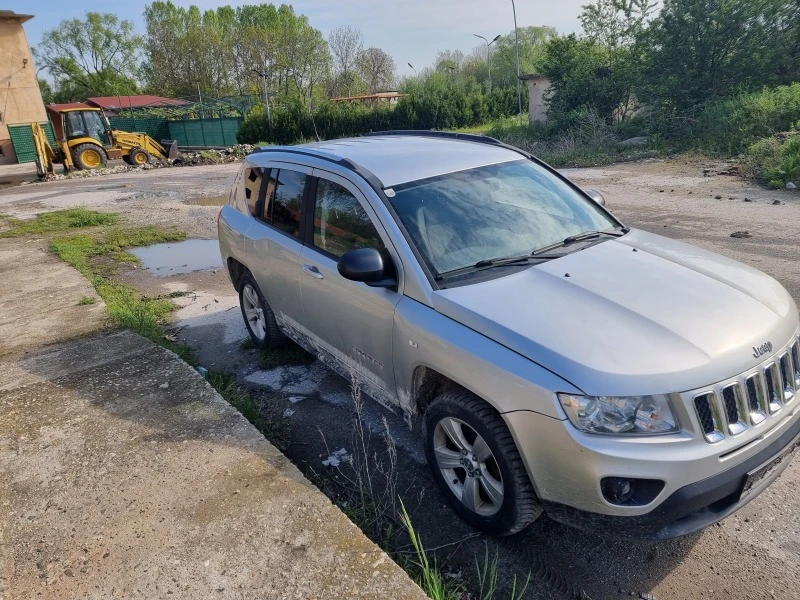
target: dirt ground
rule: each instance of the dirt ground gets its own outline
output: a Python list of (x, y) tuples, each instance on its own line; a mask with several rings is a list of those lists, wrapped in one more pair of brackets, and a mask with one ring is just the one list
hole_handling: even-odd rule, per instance
[[(400, 491), (407, 490), (414, 521), (428, 547), (446, 546), (436, 554), (455, 576), (472, 578), (475, 558), (482, 560), (486, 548), (499, 557), (502, 584), (509, 586), (513, 575), (523, 578), (532, 573), (527, 597), (546, 599), (583, 597), (607, 599), (653, 595), (656, 599), (739, 598), (795, 600), (800, 594), (800, 465), (796, 461), (766, 493), (724, 522), (701, 533), (670, 542), (638, 542), (584, 534), (544, 518), (513, 538), (498, 540), (477, 536), (446, 508), (426, 468), (419, 440), (399, 419), (372, 403), (367, 405), (364, 420), (377, 440), (384, 415), (399, 446)], [(778, 279), (800, 304), (800, 265), (797, 260), (800, 219), (800, 194), (762, 189), (730, 173), (730, 166), (702, 158), (679, 158), (564, 171), (580, 185), (602, 191), (610, 209), (628, 225), (695, 244), (759, 268)], [(282, 415), (279, 425), (284, 434), (283, 452), (305, 473), (325, 474), (323, 463), (333, 449), (351, 447), (350, 428), (354, 414), (347, 383), (316, 363), (268, 370), (259, 368), (257, 352), (240, 347), (246, 335), (235, 295), (223, 269), (160, 277), (139, 267), (125, 273), (124, 278), (148, 295), (188, 292), (175, 300), (181, 307), (175, 314), (174, 328), (180, 339), (193, 347), (206, 368), (231, 370), (261, 398), (265, 413)], [(0, 191), (0, 213), (22, 216), (78, 204), (120, 212), (131, 222), (174, 224), (195, 238), (214, 239), (216, 232), (217, 199), (226, 194), (236, 172), (237, 164), (116, 175), (77, 182), (57, 182)]]

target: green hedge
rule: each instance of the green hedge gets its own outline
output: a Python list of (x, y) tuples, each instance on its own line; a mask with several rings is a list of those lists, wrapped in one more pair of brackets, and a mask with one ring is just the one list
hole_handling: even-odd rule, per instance
[[(515, 88), (494, 90), (490, 95), (473, 90), (469, 93), (456, 89), (411, 95), (401, 99), (394, 108), (382, 107), (371, 109), (352, 103), (323, 103), (315, 110), (312, 118), (306, 109), (298, 104), (272, 111), (272, 125), (268, 123), (266, 112), (263, 105), (251, 111), (243, 123), (237, 136), (240, 143), (260, 143), (291, 144), (316, 138), (329, 139), (358, 136), (374, 131), (405, 129), (452, 129), (482, 124), (490, 119), (515, 114), (517, 110), (517, 98)], [(527, 96), (522, 100), (527, 107)]]

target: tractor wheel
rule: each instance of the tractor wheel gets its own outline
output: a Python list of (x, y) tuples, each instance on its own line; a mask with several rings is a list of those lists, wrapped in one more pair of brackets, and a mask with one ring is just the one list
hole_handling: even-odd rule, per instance
[(98, 145), (88, 143), (77, 146), (73, 151), (73, 162), (78, 169), (85, 170), (89, 170), (101, 167), (105, 167), (107, 163), (107, 157), (105, 151)]
[(151, 159), (151, 157), (148, 152), (140, 148), (134, 148), (128, 156), (129, 161), (130, 165), (139, 166), (149, 163)]

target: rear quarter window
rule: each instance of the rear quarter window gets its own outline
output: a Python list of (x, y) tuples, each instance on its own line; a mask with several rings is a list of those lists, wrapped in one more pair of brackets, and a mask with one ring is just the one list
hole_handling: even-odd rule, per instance
[(261, 167), (246, 167), (243, 172), (244, 184), (244, 192), (245, 198), (250, 214), (256, 217), (260, 217), (258, 203), (261, 194), (261, 190), (264, 183), (264, 179), (265, 169)]

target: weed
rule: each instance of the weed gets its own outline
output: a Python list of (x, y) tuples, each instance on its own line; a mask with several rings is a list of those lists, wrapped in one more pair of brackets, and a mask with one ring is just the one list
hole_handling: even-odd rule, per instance
[(88, 296), (83, 296), (78, 300), (78, 305), (82, 306), (87, 305), (91, 305), (96, 303), (96, 299), (94, 297)]
[(281, 347), (273, 349), (262, 349), (259, 356), (259, 366), (263, 369), (271, 369), (280, 366), (295, 366), (308, 364), (314, 361), (314, 356), (307, 352), (303, 348), (291, 341), (287, 341), (285, 345)]
[[(414, 563), (417, 573), (417, 581), (427, 595), (433, 600), (460, 600), (464, 593), (463, 586), (459, 584), (445, 579), (435, 563), (431, 564), (419, 534), (414, 528), (404, 504), (401, 503), (401, 522), (409, 534), (416, 559)], [(480, 598), (485, 600), (484, 596)]]
[(104, 213), (95, 211), (82, 207), (68, 209), (41, 214), (30, 220), (22, 220), (7, 216), (1, 217), (9, 224), (9, 229), (0, 233), (0, 237), (18, 237), (28, 235), (38, 235), (62, 232), (72, 229), (93, 227), (103, 225), (112, 225), (118, 221), (118, 215), (114, 213)]
[(252, 350), (257, 348), (256, 344), (251, 337), (248, 336), (240, 341), (239, 348), (243, 350)]
[[(481, 600), (493, 600), (497, 591), (498, 563), (499, 554), (495, 553), (494, 558), (490, 559), (488, 544), (485, 547), (483, 564), (480, 565), (476, 556), (475, 560), (477, 576), (480, 588), (478, 598)], [(529, 571), (524, 587), (517, 591), (517, 579), (514, 575), (512, 586), (510, 600), (522, 600), (529, 585), (531, 576)]]
[(760, 181), (769, 187), (776, 188), (784, 187), (789, 181), (800, 185), (800, 134), (794, 132), (764, 139), (754, 144), (748, 149), (743, 161), (743, 172), (747, 175)]
[(207, 380), (227, 402), (235, 408), (272, 443), (279, 449), (283, 449), (288, 441), (288, 431), (286, 426), (277, 414), (269, 414), (263, 405), (259, 405), (257, 399), (245, 388), (239, 385), (235, 375), (226, 372), (208, 371)]

